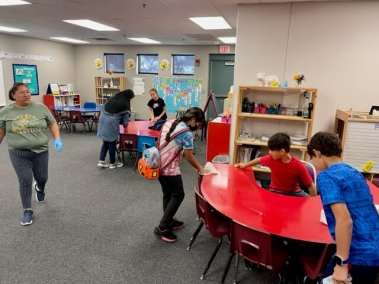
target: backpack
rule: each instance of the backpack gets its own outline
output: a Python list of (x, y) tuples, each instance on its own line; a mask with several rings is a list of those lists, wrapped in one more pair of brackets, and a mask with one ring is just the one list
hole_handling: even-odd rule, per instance
[[(160, 165), (160, 155), (159, 150), (161, 150), (169, 144), (174, 138), (183, 133), (189, 131), (189, 128), (186, 128), (179, 131), (170, 137), (169, 141), (165, 142), (159, 149), (160, 138), (157, 142), (156, 147), (149, 147), (146, 145), (144, 145), (145, 148), (142, 153), (142, 157), (138, 161), (138, 172), (146, 179), (157, 179), (159, 176), (160, 169), (161, 170), (167, 166), (180, 154), (180, 150), (177, 155), (173, 156), (171, 160), (167, 163), (165, 167), (161, 168)], [(158, 136), (161, 137), (161, 134)]]

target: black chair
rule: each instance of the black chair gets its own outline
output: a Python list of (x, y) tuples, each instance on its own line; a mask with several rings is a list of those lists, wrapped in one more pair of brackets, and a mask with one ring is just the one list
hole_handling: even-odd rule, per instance
[(82, 124), (83, 126), (83, 131), (86, 132), (86, 126), (87, 126), (89, 131), (91, 130), (88, 118), (83, 117), (82, 113), (78, 110), (70, 110), (69, 115), (70, 113), (70, 118), (71, 130), (72, 128), (75, 132), (76, 130), (76, 124)]
[(68, 116), (63, 116), (61, 112), (56, 110), (53, 108), (49, 109), (51, 110), (54, 117), (55, 118), (58, 125), (59, 127), (60, 125), (60, 130), (62, 130), (63, 126), (67, 129), (66, 130), (70, 131), (71, 127), (70, 121), (70, 117)]

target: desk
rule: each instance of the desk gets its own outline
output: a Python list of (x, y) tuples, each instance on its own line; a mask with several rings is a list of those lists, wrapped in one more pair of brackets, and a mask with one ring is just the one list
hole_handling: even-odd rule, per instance
[(153, 137), (158, 138), (159, 134), (159, 131), (149, 129), (148, 127), (153, 125), (154, 123), (150, 121), (129, 121), (128, 125), (125, 129), (121, 124), (120, 129), (120, 135), (125, 134), (135, 135), (139, 136), (140, 135), (149, 136)]
[(55, 106), (54, 109), (58, 111), (68, 111), (66, 112), (73, 111), (79, 111), (83, 113), (90, 112), (101, 112), (103, 108), (103, 105), (97, 105), (96, 108), (85, 108), (73, 106)]

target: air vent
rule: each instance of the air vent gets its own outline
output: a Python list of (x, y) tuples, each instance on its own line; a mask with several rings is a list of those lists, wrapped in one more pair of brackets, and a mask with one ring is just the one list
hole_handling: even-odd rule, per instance
[(215, 39), (215, 37), (209, 34), (187, 34), (185, 35), (191, 38), (196, 39), (200, 41), (214, 41)]
[(93, 40), (104, 41), (112, 41), (112, 40), (108, 38), (104, 38), (101, 37), (97, 38), (92, 38)]

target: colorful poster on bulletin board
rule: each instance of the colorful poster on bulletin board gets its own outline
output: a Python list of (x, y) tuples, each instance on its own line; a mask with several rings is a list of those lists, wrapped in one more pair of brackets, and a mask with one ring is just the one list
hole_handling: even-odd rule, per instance
[(166, 105), (166, 109), (168, 113), (174, 113), (188, 109), (189, 107), (200, 106), (200, 102), (202, 87), (202, 80), (191, 77), (168, 77), (154, 76), (153, 79), (153, 85), (157, 90), (159, 96), (165, 100)]
[(13, 68), (13, 72), (14, 82), (17, 83), (25, 83), (28, 87), (31, 94), (32, 95), (39, 95), (38, 74), (36, 65), (16, 64), (12, 64)]

